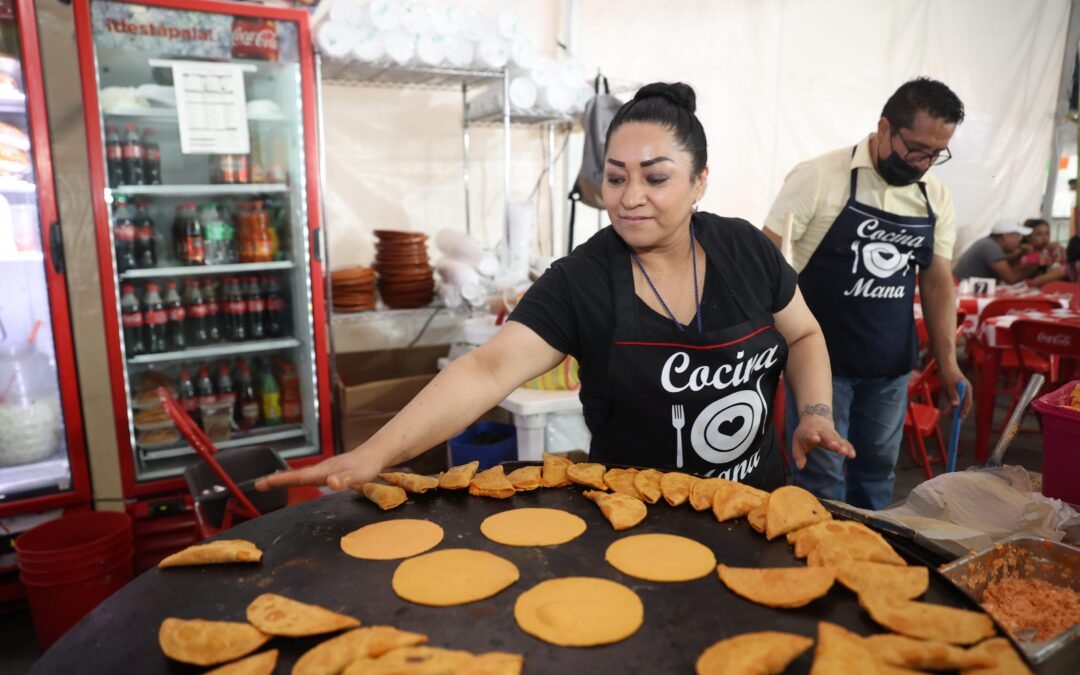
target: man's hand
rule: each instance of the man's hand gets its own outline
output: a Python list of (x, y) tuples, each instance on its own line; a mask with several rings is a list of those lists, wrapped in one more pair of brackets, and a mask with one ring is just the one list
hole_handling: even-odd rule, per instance
[(833, 424), (830, 407), (822, 404), (805, 406), (801, 413), (800, 421), (793, 434), (791, 452), (797, 468), (801, 470), (806, 466), (806, 454), (818, 446), (851, 459), (855, 459), (855, 450), (849, 442), (838, 434)]
[[(948, 367), (942, 367), (940, 374), (943, 390), (947, 397), (951, 410), (961, 405), (961, 417), (966, 419), (972, 404), (972, 386), (957, 365), (953, 363)], [(967, 384), (963, 402), (957, 394), (957, 386), (961, 381)]]
[(376, 458), (373, 452), (367, 451), (361, 446), (347, 453), (333, 457), (311, 467), (275, 473), (257, 480), (255, 486), (258, 491), (265, 491), (273, 488), (304, 485), (325, 485), (336, 491), (370, 482), (374, 480), (383, 468), (383, 463)]

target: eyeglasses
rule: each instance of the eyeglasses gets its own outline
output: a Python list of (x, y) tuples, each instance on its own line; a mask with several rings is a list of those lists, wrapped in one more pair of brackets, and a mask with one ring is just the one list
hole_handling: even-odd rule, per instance
[(934, 166), (944, 164), (952, 158), (951, 152), (947, 147), (939, 151), (933, 153), (917, 150), (912, 150), (898, 129), (892, 135), (899, 138), (906, 152), (903, 159), (910, 164), (918, 164), (927, 161)]

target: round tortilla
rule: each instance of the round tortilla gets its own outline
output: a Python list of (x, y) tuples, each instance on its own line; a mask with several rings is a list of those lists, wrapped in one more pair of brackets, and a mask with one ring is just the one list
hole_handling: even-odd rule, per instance
[(342, 537), (340, 541), (341, 549), (348, 555), (356, 558), (374, 560), (392, 560), (406, 558), (423, 553), (433, 548), (441, 542), (444, 536), (443, 529), (433, 521), (418, 519), (397, 519), (378, 522), (362, 527)]
[(588, 577), (567, 577), (541, 582), (518, 597), (514, 609), (515, 620), (523, 631), (546, 642), (557, 645), (585, 647), (614, 643), (627, 638), (639, 629), (643, 621), (643, 603), (636, 593), (619, 583), (605, 579)]
[(566, 543), (580, 536), (586, 529), (586, 522), (578, 516), (562, 510), (546, 508), (520, 508), (502, 512), (486, 518), (481, 524), (481, 532), (489, 539), (497, 543), (512, 546), (548, 546)]
[(617, 540), (607, 548), (605, 558), (611, 565), (624, 574), (649, 581), (664, 582), (687, 581), (704, 577), (710, 574), (716, 566), (716, 559), (712, 550), (697, 541), (685, 537), (667, 534), (642, 534), (630, 536)]
[(443, 549), (405, 560), (399, 564), (392, 578), (392, 588), (400, 598), (419, 604), (433, 606), (450, 606), (464, 604), (484, 599), (495, 595), (518, 580), (520, 573), (514, 564), (498, 556), (484, 551), (465, 549)]

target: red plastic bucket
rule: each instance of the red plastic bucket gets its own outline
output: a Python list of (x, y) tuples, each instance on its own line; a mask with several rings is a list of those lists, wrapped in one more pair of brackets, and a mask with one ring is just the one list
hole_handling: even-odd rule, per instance
[(16, 537), (15, 546), (20, 579), (25, 586), (38, 641), (42, 650), (46, 649), (102, 601), (133, 578), (133, 559), (134, 551), (131, 517), (121, 512), (88, 512), (68, 515), (38, 526)]
[(1080, 411), (1066, 406), (1075, 388), (1080, 385), (1080, 380), (1074, 380), (1054, 391), (1038, 398), (1031, 404), (1042, 416), (1044, 456), (1043, 467), (1043, 494), (1048, 497), (1057, 498), (1069, 503), (1080, 505)]

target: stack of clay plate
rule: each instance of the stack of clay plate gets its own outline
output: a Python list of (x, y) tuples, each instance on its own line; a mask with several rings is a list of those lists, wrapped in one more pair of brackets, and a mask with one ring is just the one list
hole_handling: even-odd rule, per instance
[(421, 233), (385, 230), (376, 230), (376, 259), (373, 267), (378, 273), (378, 290), (383, 301), (389, 308), (417, 308), (430, 304), (434, 295), (434, 279), (427, 252), (426, 243), (427, 235)]
[(346, 313), (370, 310), (375, 307), (375, 295), (376, 275), (372, 268), (356, 267), (331, 272), (331, 285), (333, 304), (333, 308), (336, 313)]

